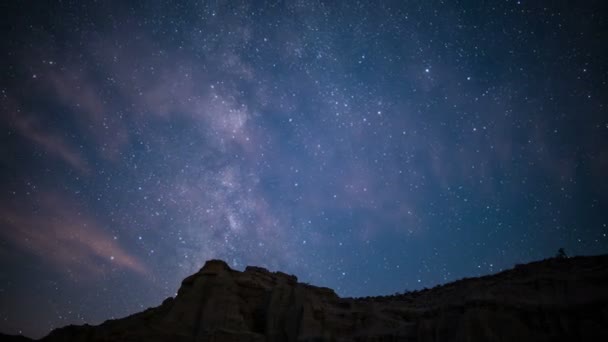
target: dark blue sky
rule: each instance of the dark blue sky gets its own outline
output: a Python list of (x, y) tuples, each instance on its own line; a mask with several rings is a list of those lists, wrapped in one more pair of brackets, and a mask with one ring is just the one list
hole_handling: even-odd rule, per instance
[(342, 297), (388, 294), (500, 271), (516, 264), (553, 256), (560, 246), (572, 255), (608, 253), (608, 118), (607, 9), (604, 1), (400, 1), (358, 2), (274, 1), (239, 4), (233, 1), (161, 2), (90, 1), (36, 2), (13, 1), (1, 8), (0, 123), (0, 331), (40, 337), (59, 325), (96, 323), (154, 306), (175, 293), (182, 279), (200, 268), (206, 259), (221, 258), (237, 269), (257, 265), (298, 275), (301, 281), (334, 288)]

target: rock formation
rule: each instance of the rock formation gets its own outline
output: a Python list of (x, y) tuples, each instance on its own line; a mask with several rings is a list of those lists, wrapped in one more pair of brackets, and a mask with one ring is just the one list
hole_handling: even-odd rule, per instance
[(298, 283), (296, 277), (279, 272), (270, 272), (260, 267), (247, 267), (244, 272), (232, 270), (224, 261), (209, 260), (198, 273), (184, 279), (176, 297), (166, 299), (161, 305), (122, 319), (108, 321), (98, 326), (70, 326), (54, 330), (41, 341), (48, 342), (65, 341), (365, 341), (608, 341), (608, 255), (591, 257), (555, 258), (516, 267), (495, 275), (461, 280), (431, 289), (390, 296), (361, 298), (340, 298), (330, 289)]

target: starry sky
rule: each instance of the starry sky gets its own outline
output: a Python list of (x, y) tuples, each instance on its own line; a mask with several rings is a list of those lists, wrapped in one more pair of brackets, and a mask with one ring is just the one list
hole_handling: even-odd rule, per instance
[(208, 258), (223, 258), (235, 269), (256, 265), (297, 275), (301, 281), (334, 288), (341, 297), (391, 294), (499, 271), (514, 265), (553, 256), (561, 246), (570, 256), (608, 253), (608, 99), (608, 26), (606, 1), (275, 1), (9, 1), (0, 6), (0, 331), (41, 338), (53, 328), (69, 324), (98, 323), (158, 305), (165, 297), (174, 296), (182, 279), (200, 269)]

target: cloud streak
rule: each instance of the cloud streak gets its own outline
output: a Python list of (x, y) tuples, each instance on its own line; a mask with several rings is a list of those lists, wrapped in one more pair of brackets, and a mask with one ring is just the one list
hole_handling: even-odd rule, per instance
[(147, 267), (135, 256), (128, 252), (97, 222), (85, 214), (79, 211), (77, 206), (54, 194), (43, 194), (39, 202), (40, 206), (34, 209), (34, 216), (24, 208), (20, 208), (16, 202), (10, 203), (2, 203), (0, 209), (2, 219), (0, 232), (1, 236), (23, 250), (28, 252), (51, 264), (58, 272), (66, 272), (75, 277), (86, 276), (94, 276), (102, 274), (109, 268), (116, 268), (128, 270), (144, 276), (148, 273)]
[(9, 123), (19, 134), (40, 147), (49, 154), (57, 158), (62, 160), (76, 170), (82, 173), (87, 173), (89, 168), (88, 164), (81, 154), (64, 139), (59, 135), (43, 127), (42, 123), (35, 116), (25, 114), (19, 107), (9, 104), (7, 119)]

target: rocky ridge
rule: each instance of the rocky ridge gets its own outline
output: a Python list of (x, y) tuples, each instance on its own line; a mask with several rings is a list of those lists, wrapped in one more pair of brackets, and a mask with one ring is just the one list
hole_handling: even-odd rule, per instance
[(223, 261), (210, 259), (198, 273), (184, 279), (176, 297), (166, 299), (161, 305), (122, 319), (107, 321), (98, 326), (70, 326), (54, 330), (41, 340), (45, 342), (64, 341), (363, 341), (590, 341), (608, 340), (608, 255), (594, 257), (556, 258), (519, 266), (495, 275), (461, 280), (431, 289), (390, 296), (359, 298), (339, 298), (332, 289), (299, 283), (295, 276), (250, 266), (242, 272), (233, 270)]

